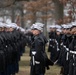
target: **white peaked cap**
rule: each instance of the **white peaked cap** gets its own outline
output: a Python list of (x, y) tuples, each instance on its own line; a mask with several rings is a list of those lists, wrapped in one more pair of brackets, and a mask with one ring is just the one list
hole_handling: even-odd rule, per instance
[(7, 24), (8, 27), (17, 28), (17, 24), (15, 23), (11, 23)]
[(10, 28), (10, 25), (6, 24), (5, 26), (6, 28)]
[(71, 28), (72, 27), (71, 23), (68, 23), (67, 26), (67, 28)]
[(37, 23), (39, 22), (36, 23), (34, 24), (43, 28), (44, 26), (44, 24), (42, 23)]
[(4, 22), (8, 24), (12, 23), (11, 19), (8, 19)]
[(32, 29), (37, 29), (41, 31), (42, 33), (43, 31), (44, 24), (40, 23), (36, 23), (32, 25), (31, 28)]
[(55, 31), (62, 32), (62, 30), (60, 29), (58, 29)]
[(63, 24), (62, 27), (66, 29), (73, 27), (72, 26), (70, 23), (68, 24)]
[(72, 27), (75, 26), (76, 26), (76, 21), (72, 22), (71, 21)]
[(67, 24), (66, 29), (70, 28), (69, 24), (68, 26)]
[(65, 28), (68, 26), (65, 24), (63, 24), (62, 27)]
[(61, 29), (61, 26), (57, 25), (55, 25), (57, 29)]
[(0, 22), (0, 27), (5, 27), (5, 23)]
[(34, 29), (39, 29), (37, 30), (43, 31), (43, 28), (39, 26), (35, 25), (34, 24)]
[(56, 28), (56, 26), (55, 25), (51, 25), (48, 27), (52, 28)]

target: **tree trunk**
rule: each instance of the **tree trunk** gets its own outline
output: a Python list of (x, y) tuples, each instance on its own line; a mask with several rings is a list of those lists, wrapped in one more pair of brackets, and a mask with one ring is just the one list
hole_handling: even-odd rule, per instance
[(24, 18), (23, 20), (24, 15), (23, 10), (23, 6), (21, 9), (21, 25), (24, 29)]
[(14, 24), (15, 20), (15, 14), (14, 7), (12, 7), (12, 21)]
[(36, 12), (34, 12), (33, 15), (34, 16), (32, 20), (32, 24), (34, 24), (35, 23), (37, 19), (36, 14)]
[(16, 1), (14, 0), (0, 0), (0, 8), (10, 6)]
[(55, 5), (55, 13), (56, 11), (55, 16), (56, 20), (63, 19), (63, 11), (64, 7), (62, 3), (59, 2), (59, 0), (53, 0)]

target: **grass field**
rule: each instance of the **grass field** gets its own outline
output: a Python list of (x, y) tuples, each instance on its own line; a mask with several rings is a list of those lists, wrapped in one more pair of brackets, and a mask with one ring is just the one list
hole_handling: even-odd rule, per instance
[[(29, 65), (30, 63), (29, 50), (27, 47), (26, 51), (21, 58), (21, 61), (19, 63), (20, 67), (19, 65), (19, 69), (20, 69), (18, 74), (16, 75), (30, 75), (30, 66)], [(59, 74), (60, 70), (60, 67), (56, 65), (52, 66), (50, 66), (50, 70), (46, 70), (46, 74), (44, 75), (61, 75)], [(48, 55), (49, 57), (49, 53), (47, 53)]]

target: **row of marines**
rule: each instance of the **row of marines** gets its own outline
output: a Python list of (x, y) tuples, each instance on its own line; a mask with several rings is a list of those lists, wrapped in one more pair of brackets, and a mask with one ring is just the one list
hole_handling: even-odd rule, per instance
[(71, 22), (71, 23), (60, 25), (62, 26), (56, 25), (54, 25), (50, 26), (49, 39), (49, 45), (48, 50), (50, 53), (50, 59), (54, 62), (61, 66), (61, 69), (60, 74), (65, 75), (76, 75), (76, 22)]
[(43, 28), (44, 24), (38, 23), (33, 24), (31, 27), (31, 29), (26, 31), (26, 34), (24, 29), (18, 26), (14, 23), (7, 24), (3, 23), (0, 23), (0, 46), (1, 44), (0, 51), (0, 75), (15, 75), (19, 70), (19, 65), (20, 57), (21, 57), (23, 52), (25, 51), (25, 47), (27, 44), (27, 42), (30, 47), (30, 51), (31, 61), (30, 63), (31, 67), (30, 75), (43, 75), (45, 74), (45, 70), (46, 68), (49, 69), (49, 65), (54, 65), (52, 64), (56, 63), (62, 67), (60, 73), (64, 75), (76, 75), (76, 50), (75, 52), (76, 48), (76, 22), (72, 22), (72, 23), (65, 25), (64, 23), (62, 26), (56, 25), (52, 25), (50, 26), (49, 39), (49, 43), (48, 50), (50, 53), (50, 60), (49, 60), (45, 51), (45, 46), (47, 42), (48, 42), (46, 38), (43, 34)]
[[(76, 35), (75, 37), (76, 31), (76, 22), (71, 22), (73, 23), (64, 24), (60, 26), (61, 25), (51, 25), (50, 28), (49, 37), (49, 41), (48, 52), (50, 52), (50, 61), (49, 61), (47, 56), (45, 52), (45, 44), (47, 43), (47, 39), (46, 38), (43, 34), (42, 31), (43, 33), (43, 27), (40, 23), (36, 23), (31, 26), (31, 30), (30, 30), (33, 34), (31, 38), (32, 43), (30, 51), (31, 61), (31, 71), (30, 75), (43, 75), (45, 74), (45, 70), (46, 66), (48, 70), (49, 69), (49, 65), (52, 65), (57, 63), (57, 64), (61, 66), (61, 71), (60, 73), (64, 75), (75, 75), (76, 73), (75, 74), (75, 69), (74, 67), (76, 66), (71, 66), (75, 64), (76, 63), (71, 60), (75, 60), (75, 56), (74, 56), (76, 53), (75, 51), (76, 47), (75, 40), (76, 42)], [(47, 60), (46, 62), (44, 58), (47, 58)]]
[(15, 75), (15, 73), (18, 73), (19, 69), (19, 64), (20, 58), (25, 50), (26, 40), (26, 36), (25, 38), (24, 31), (26, 31), (22, 28), (18, 26), (14, 23), (10, 23), (10, 24), (0, 22), (0, 75)]
[(39, 23), (33, 24), (31, 28), (31, 30), (26, 30), (26, 31), (22, 28), (18, 26), (14, 23), (2, 23), (1, 21), (0, 26), (0, 46), (1, 44), (0, 51), (0, 75), (16, 75), (14, 74), (18, 73), (19, 69), (19, 64), (20, 58), (25, 51), (25, 47), (27, 44), (30, 48), (30, 54), (31, 58), (30, 63), (31, 68), (30, 71), (30, 75), (43, 75), (45, 74), (45, 70), (46, 68), (49, 69), (49, 65), (53, 65), (53, 62), (50, 60), (49, 60), (45, 51), (45, 46), (47, 42), (48, 42), (46, 38), (43, 34), (42, 31), (43, 33), (43, 24)]

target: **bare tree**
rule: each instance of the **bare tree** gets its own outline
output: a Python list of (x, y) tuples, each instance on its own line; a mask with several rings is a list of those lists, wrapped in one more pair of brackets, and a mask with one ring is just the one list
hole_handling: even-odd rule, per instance
[(14, 0), (0, 0), (0, 7), (6, 7), (11, 5), (16, 1)]
[(64, 6), (64, 7), (68, 7), (67, 12), (68, 15), (66, 16), (64, 16), (63, 21), (63, 23), (68, 23), (72, 21), (76, 20), (76, 0), (60, 0), (61, 4), (65, 5)]

